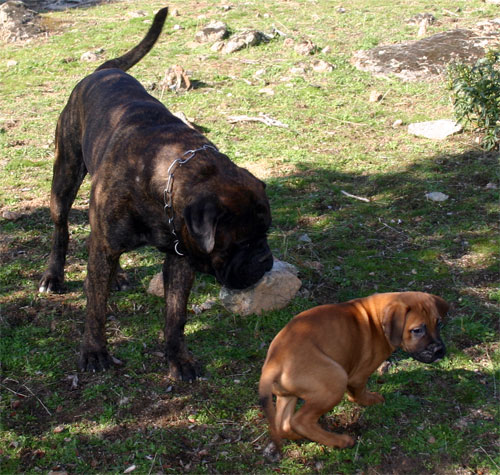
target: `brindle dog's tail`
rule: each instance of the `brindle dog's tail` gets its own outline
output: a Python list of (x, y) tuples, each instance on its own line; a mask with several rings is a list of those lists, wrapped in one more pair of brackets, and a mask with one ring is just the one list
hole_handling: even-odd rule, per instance
[(155, 16), (151, 27), (142, 41), (130, 51), (119, 57), (107, 61), (98, 67), (95, 71), (112, 68), (120, 69), (126, 71), (137, 63), (151, 50), (158, 38), (161, 32), (168, 13), (168, 7), (165, 7), (157, 12)]

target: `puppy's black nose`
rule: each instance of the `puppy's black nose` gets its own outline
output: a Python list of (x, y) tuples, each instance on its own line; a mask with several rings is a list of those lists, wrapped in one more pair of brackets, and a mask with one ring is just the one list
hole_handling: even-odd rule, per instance
[(434, 355), (435, 359), (440, 359), (444, 357), (446, 353), (446, 349), (444, 344), (439, 342), (434, 350)]

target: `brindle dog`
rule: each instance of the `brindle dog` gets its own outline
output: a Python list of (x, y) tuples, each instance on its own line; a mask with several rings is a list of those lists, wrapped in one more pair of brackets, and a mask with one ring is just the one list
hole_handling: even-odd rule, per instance
[(123, 286), (119, 264), (120, 254), (145, 245), (151, 245), (166, 253), (163, 269), (166, 308), (165, 321), (166, 359), (169, 365), (169, 374), (173, 379), (194, 380), (198, 370), (184, 340), (187, 302), (196, 271), (215, 275), (219, 282), (231, 288), (245, 288), (257, 282), (272, 266), (273, 260), (266, 236), (271, 220), (270, 209), (263, 182), (233, 163), (202, 135), (171, 114), (163, 104), (149, 94), (139, 82), (125, 72), (149, 52), (160, 34), (169, 9), (165, 8), (158, 12), (148, 33), (138, 45), (123, 56), (107, 61), (75, 87), (58, 121), (55, 140), (56, 146), (50, 208), (55, 227), (48, 269), (40, 280), (40, 292), (59, 292), (63, 288), (65, 258), (68, 244), (68, 214), (83, 179), (88, 172), (92, 178), (89, 214), (91, 233), (88, 242), (87, 311), (79, 364), (81, 370), (99, 371), (110, 367), (113, 361), (107, 349), (105, 336), (106, 304), (112, 281)]

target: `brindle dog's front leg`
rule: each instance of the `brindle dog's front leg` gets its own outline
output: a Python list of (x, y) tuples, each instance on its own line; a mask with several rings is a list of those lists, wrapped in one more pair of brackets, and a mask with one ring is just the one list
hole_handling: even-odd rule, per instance
[(189, 353), (184, 338), (184, 328), (187, 317), (187, 302), (194, 279), (195, 273), (186, 258), (175, 255), (169, 255), (165, 260), (163, 266), (163, 277), (166, 307), (165, 312), (165, 324), (164, 331), (166, 346), (165, 355), (169, 368), (169, 378), (176, 380), (194, 381), (197, 376), (193, 357)]
[(83, 340), (81, 345), (79, 363), (80, 371), (99, 371), (107, 369), (112, 365), (113, 360), (106, 347), (105, 325), (106, 321), (106, 305), (112, 280), (118, 265), (119, 255), (112, 255), (96, 236), (92, 231), (89, 241), (88, 269), (86, 286), (87, 300), (87, 310)]

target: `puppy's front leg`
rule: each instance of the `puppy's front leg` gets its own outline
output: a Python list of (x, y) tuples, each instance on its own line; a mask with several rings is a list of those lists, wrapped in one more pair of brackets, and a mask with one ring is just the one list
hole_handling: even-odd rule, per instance
[(348, 398), (351, 402), (355, 402), (360, 405), (364, 406), (368, 406), (376, 404), (383, 403), (385, 400), (383, 396), (377, 393), (368, 391), (366, 388), (366, 381), (362, 382), (356, 383), (349, 382), (347, 388)]
[(187, 317), (187, 303), (190, 291), (194, 281), (195, 273), (185, 257), (170, 254), (165, 260), (163, 266), (163, 276), (166, 308), (165, 309), (165, 323), (164, 332), (166, 345), (165, 355), (169, 368), (169, 378), (176, 380), (194, 381), (196, 377), (195, 363), (187, 348), (184, 338), (184, 328)]
[(112, 363), (112, 358), (108, 352), (106, 346), (105, 326), (106, 320), (106, 305), (112, 278), (118, 265), (119, 255), (110, 255), (108, 250), (100, 241), (92, 231), (89, 240), (89, 255), (86, 287), (87, 301), (87, 310), (84, 334), (80, 352), (79, 367), (81, 371), (101, 371), (109, 368)]

